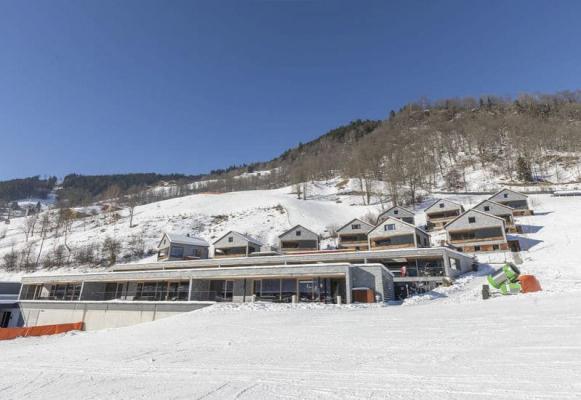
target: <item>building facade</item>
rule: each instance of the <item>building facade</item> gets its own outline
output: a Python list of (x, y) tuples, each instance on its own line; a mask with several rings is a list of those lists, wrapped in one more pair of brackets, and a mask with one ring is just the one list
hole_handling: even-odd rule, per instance
[(477, 252), (506, 251), (509, 250), (506, 234), (505, 223), (502, 218), (473, 209), (467, 211), (445, 226), (448, 243), (459, 251), (472, 253)]
[(248, 256), (254, 253), (260, 252), (262, 247), (262, 243), (256, 239), (249, 236), (231, 230), (213, 243), (214, 249), (214, 257), (233, 257)]
[(164, 233), (159, 243), (157, 257), (158, 261), (173, 261), (182, 260), (205, 259), (209, 258), (209, 243), (200, 238), (188, 235), (181, 235), (170, 233)]
[(382, 222), (389, 217), (399, 219), (403, 221), (412, 225), (415, 225), (415, 213), (409, 209), (399, 206), (394, 206), (385, 211), (379, 215), (378, 219), (378, 223)]
[(505, 188), (492, 195), (489, 199), (496, 202), (513, 208), (513, 216), (521, 216), (532, 215), (533, 211), (530, 207), (528, 200), (528, 196), (510, 189)]
[(310, 251), (319, 251), (319, 235), (316, 233), (300, 225), (296, 225), (279, 236), (279, 248), (281, 252), (286, 254), (291, 253)]
[(463, 206), (446, 199), (440, 199), (425, 210), (426, 220), (426, 228), (429, 230), (443, 229), (445, 225), (460, 215), (464, 212)]
[(343, 226), (337, 229), (338, 246), (340, 249), (361, 250), (368, 250), (368, 233), (375, 227), (372, 225), (359, 219), (353, 219)]
[(388, 249), (409, 248), (430, 247), (430, 237), (428, 233), (417, 227), (395, 218), (391, 217), (387, 217), (384, 221), (378, 224), (368, 235), (369, 249)]

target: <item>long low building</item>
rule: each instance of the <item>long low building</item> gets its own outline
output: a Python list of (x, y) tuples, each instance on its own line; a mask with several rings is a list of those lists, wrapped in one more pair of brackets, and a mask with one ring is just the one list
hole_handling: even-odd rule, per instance
[(424, 248), (418, 249), (342, 252), (326, 252), (277, 256), (249, 257), (180, 261), (157, 263), (120, 265), (107, 272), (23, 277), (19, 301), (24, 326), (30, 326), (83, 321), (88, 330), (128, 325), (153, 320), (183, 312), (198, 309), (217, 302), (252, 302), (257, 301), (290, 302), (351, 303), (355, 301), (388, 301), (401, 297), (402, 288), (409, 292), (410, 285), (430, 288), (470, 270), (474, 261), (471, 257), (447, 248)]

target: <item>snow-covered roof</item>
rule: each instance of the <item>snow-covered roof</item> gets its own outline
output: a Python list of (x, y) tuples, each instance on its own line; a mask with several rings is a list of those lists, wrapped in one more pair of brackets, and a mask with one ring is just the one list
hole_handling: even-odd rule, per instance
[(195, 236), (175, 234), (173, 233), (165, 233), (171, 243), (190, 245), (208, 247), (211, 245), (207, 241), (201, 238)]
[(370, 230), (374, 228), (374, 225), (373, 225), (362, 220), (358, 218), (354, 218), (356, 219), (353, 219), (335, 231), (340, 232), (344, 229), (350, 225), (355, 222), (359, 222), (363, 225), (369, 226)]
[(214, 244), (218, 243), (221, 240), (227, 236), (233, 234), (240, 236), (249, 242), (260, 245), (264, 244), (259, 240), (249, 235), (240, 233), (241, 232), (233, 231), (228, 231), (227, 233), (223, 235), (218, 239), (214, 241)]
[(426, 213), (431, 209), (437, 204), (441, 203), (445, 203), (452, 207), (450, 207), (449, 208), (451, 209), (457, 209), (464, 210), (464, 208), (462, 205), (447, 199), (437, 199), (434, 203), (425, 209), (424, 212)]

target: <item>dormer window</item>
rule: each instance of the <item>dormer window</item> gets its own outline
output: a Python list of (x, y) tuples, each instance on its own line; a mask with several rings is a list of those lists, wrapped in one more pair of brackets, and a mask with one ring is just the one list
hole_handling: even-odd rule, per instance
[(445, 204), (444, 203), (440, 203), (439, 206), (440, 208), (444, 208), (445, 206)]
[(476, 222), (476, 218), (474, 217), (469, 217), (468, 220), (469, 223), (471, 224)]
[(359, 224), (352, 224), (352, 227), (351, 225), (352, 230), (357, 230), (361, 229), (361, 225)]
[(228, 238), (228, 242), (231, 243), (233, 243), (234, 239), (232, 236)]
[(488, 212), (489, 210), (490, 212), (490, 206), (484, 206), (484, 211)]
[(387, 231), (392, 231), (396, 229), (396, 228), (395, 224), (388, 224), (384, 226), (384, 230)]
[(302, 231), (298, 230), (295, 232), (296, 236), (301, 236), (301, 232)]

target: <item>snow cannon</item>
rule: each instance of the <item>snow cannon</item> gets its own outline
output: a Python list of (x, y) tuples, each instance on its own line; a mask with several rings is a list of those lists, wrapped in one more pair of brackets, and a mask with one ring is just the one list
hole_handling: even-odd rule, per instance
[(515, 283), (509, 282), (507, 281), (501, 285), (499, 289), (502, 295), (511, 295), (518, 294), (520, 293), (522, 289), (521, 284), (517, 282)]
[(500, 289), (503, 284), (508, 283), (516, 283), (520, 274), (519, 269), (512, 263), (506, 263), (502, 268), (492, 274), (488, 275), (487, 280), (490, 285), (496, 289)]

